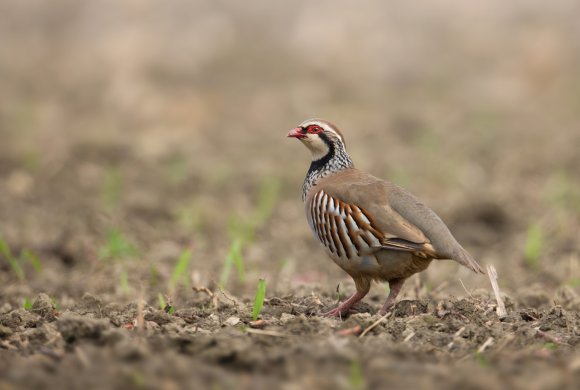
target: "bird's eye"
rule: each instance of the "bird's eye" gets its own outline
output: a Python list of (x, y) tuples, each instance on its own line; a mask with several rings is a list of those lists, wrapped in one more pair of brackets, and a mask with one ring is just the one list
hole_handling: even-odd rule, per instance
[(322, 132), (323, 130), (320, 126), (316, 125), (309, 125), (307, 129), (309, 134), (317, 134)]

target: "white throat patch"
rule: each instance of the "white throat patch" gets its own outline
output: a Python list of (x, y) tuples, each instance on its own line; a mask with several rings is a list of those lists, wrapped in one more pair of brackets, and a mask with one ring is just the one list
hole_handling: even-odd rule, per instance
[(315, 161), (320, 159), (324, 157), (328, 154), (329, 150), (329, 146), (318, 136), (314, 137), (309, 137), (299, 140), (304, 143), (307, 148), (311, 151), (312, 155), (312, 160)]

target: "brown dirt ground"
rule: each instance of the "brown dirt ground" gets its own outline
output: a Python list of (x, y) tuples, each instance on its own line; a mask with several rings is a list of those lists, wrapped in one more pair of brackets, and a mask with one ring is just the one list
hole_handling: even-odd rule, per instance
[[(398, 5), (377, 1), (360, 8), (349, 2), (285, 2), (275, 7), (256, 2), (175, 1), (170, 4), (106, 0), (96, 3), (60, 0), (46, 4), (36, 1), (2, 2), (0, 9), (0, 234), (13, 255), (0, 254), (0, 389), (95, 388), (305, 389), (452, 388), (577, 389), (580, 382), (580, 116), (580, 57), (577, 2), (490, 1), (477, 5), (456, 1), (415, 0)], [(509, 315), (500, 320), (488, 280), (447, 261), (436, 262), (406, 284), (393, 314), (362, 335), (379, 317), (376, 313), (386, 295), (385, 286), (375, 285), (356, 313), (340, 320), (317, 315), (354, 290), (353, 284), (324, 254), (308, 230), (299, 195), (309, 156), (302, 146), (284, 138), (288, 129), (310, 116), (326, 117), (340, 125), (357, 166), (405, 186), (439, 213), (462, 244), (483, 264), (495, 264)], [(226, 278), (222, 269), (234, 242), (242, 237), (243, 278), (234, 267)], [(266, 300), (258, 323), (252, 322), (253, 297), (259, 278), (267, 280)], [(180, 279), (173, 278), (177, 259), (188, 249), (192, 258)], [(159, 295), (170, 305), (161, 308)]]

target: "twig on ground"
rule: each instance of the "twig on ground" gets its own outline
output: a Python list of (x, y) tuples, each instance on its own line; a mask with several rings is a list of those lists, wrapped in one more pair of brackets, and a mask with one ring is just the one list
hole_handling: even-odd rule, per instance
[(406, 338), (402, 341), (406, 343), (407, 342), (412, 339), (415, 335), (415, 332), (413, 332), (411, 333), (405, 337)]
[(465, 330), (466, 328), (467, 327), (463, 326), (453, 335), (453, 340), (447, 345), (448, 349), (452, 349), (454, 347), (455, 343), (455, 342), (461, 335)]
[(565, 342), (564, 342), (559, 338), (555, 336), (540, 330), (538, 326), (536, 329), (535, 327), (536, 333), (536, 335), (541, 337), (544, 338), (550, 342), (560, 345), (569, 345)]
[[(223, 296), (225, 298), (232, 303), (236, 307), (241, 306), (241, 302), (236, 298), (232, 296), (224, 290), (218, 285), (217, 287), (219, 291)], [(220, 298), (215, 293), (214, 297), (219, 301)], [(217, 302), (214, 302), (216, 307), (217, 309)]]
[(136, 326), (139, 332), (144, 330), (145, 321), (144, 318), (144, 297), (143, 288), (141, 288), (137, 305), (137, 309)]
[(459, 280), (461, 284), (464, 289), (472, 299), (474, 299), (473, 295), (471, 293), (466, 287), (461, 279), (459, 279)]
[(219, 299), (217, 295), (212, 292), (209, 288), (205, 287), (192, 286), (192, 290), (196, 292), (201, 292), (207, 294), (211, 300), (214, 308), (215, 309), (217, 310), (219, 306)]
[(192, 290), (196, 292), (201, 292), (205, 293), (211, 298), (213, 298), (214, 294), (213, 293), (210, 289), (206, 287), (202, 287), (192, 286)]
[(258, 329), (246, 328), (245, 331), (246, 333), (262, 335), (277, 337), (288, 337), (288, 335), (286, 334), (274, 331), (264, 330)]
[(386, 319), (391, 316), (392, 312), (388, 312), (364, 330), (359, 337), (360, 338), (364, 337), (367, 333)]
[(497, 307), (496, 311), (499, 318), (501, 319), (507, 317), (507, 312), (502, 298), (497, 280), (498, 276), (495, 267), (492, 265), (488, 265), (487, 268), (488, 274), (491, 284), (492, 288), (494, 292), (497, 303)]
[(459, 337), (464, 332), (466, 328), (465, 326), (461, 327), (453, 336), (455, 338)]
[(489, 337), (479, 348), (477, 352), (479, 354), (483, 353), (487, 347), (491, 346), (492, 345), (494, 340), (493, 337)]

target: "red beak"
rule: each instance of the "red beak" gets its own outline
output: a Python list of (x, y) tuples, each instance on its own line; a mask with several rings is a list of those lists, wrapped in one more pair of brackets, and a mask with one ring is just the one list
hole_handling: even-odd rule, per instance
[(300, 127), (299, 127), (292, 129), (287, 135), (287, 137), (290, 137), (300, 139), (304, 138), (307, 136), (303, 133), (303, 129)]

